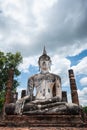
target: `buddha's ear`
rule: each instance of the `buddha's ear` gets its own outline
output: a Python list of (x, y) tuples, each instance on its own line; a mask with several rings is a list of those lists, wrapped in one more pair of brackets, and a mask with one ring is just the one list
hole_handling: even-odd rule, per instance
[(51, 60), (49, 63), (49, 70), (51, 70)]
[(38, 65), (40, 65), (39, 59), (38, 61)]
[(51, 70), (51, 65), (49, 63), (49, 70)]
[(38, 62), (39, 70), (40, 72), (40, 63), (38, 59)]

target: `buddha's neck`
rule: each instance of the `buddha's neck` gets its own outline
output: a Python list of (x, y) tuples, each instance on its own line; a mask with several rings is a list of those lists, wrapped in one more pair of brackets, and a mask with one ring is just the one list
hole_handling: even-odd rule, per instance
[(41, 73), (44, 74), (49, 73), (49, 71), (47, 70), (41, 70)]

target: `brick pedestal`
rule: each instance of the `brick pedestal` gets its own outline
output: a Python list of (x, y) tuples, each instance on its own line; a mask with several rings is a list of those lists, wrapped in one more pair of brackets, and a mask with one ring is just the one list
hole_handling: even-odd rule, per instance
[(32, 115), (27, 115), (29, 116), (25, 115), (6, 115), (4, 122), (5, 126), (9, 126), (22, 127), (84, 127), (85, 125), (85, 124), (82, 119), (81, 115), (69, 115), (53, 114), (42, 114), (44, 115), (40, 114), (39, 115), (37, 114), (38, 115), (34, 114)]

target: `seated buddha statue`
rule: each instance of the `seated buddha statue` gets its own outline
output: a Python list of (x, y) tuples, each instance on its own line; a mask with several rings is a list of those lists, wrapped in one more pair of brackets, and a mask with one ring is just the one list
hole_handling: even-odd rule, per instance
[[(29, 78), (28, 82), (27, 95), (30, 95), (32, 101), (34, 86), (36, 89), (36, 93), (35, 100), (43, 100), (43, 99), (45, 100), (51, 98), (53, 98), (53, 96), (59, 97), (59, 98), (61, 102), (62, 97), (61, 84), (61, 78), (59, 76), (49, 72), (51, 64), (51, 60), (49, 56), (47, 54), (45, 48), (44, 49), (42, 56), (40, 56), (38, 62), (40, 70), (40, 73), (39, 74), (35, 74), (35, 75)], [(55, 94), (53, 90), (56, 89)]]
[[(23, 107), (23, 104), (27, 104), (26, 105), (28, 104), (28, 107), (30, 106), (34, 107), (33, 106), (33, 103), (35, 108), (35, 104), (39, 104), (44, 103), (45, 101), (45, 105), (47, 101), (52, 102), (52, 98), (54, 100), (58, 100), (58, 102), (61, 102), (62, 98), (61, 80), (60, 76), (54, 74), (49, 72), (51, 67), (51, 60), (49, 56), (48, 56), (46, 52), (45, 47), (44, 48), (43, 53), (39, 58), (38, 63), (40, 71), (41, 72), (32, 76), (28, 79), (27, 95), (28, 96), (23, 97), (25, 98), (19, 99), (16, 103), (16, 108), (15, 112), (18, 113), (22, 112), (21, 111), (20, 107), (19, 107), (20, 105), (23, 109), (23, 111), (26, 111), (25, 105)], [(33, 95), (34, 87), (36, 91), (36, 95), (34, 97)], [(41, 106), (39, 105), (36, 107)], [(30, 109), (28, 109), (27, 107), (28, 111)], [(22, 107), (21, 105), (22, 103)]]
[[(43, 54), (39, 57), (38, 63), (40, 71), (41, 72), (32, 76), (28, 79), (27, 94), (26, 96), (18, 100), (17, 100), (16, 104), (13, 104), (14, 110), (13, 108), (14, 112), (12, 113), (17, 114), (27, 114), (48, 113), (61, 113), (69, 111), (71, 112), (71, 108), (73, 110), (75, 110), (74, 107), (76, 108), (76, 112), (80, 109), (77, 109), (79, 107), (75, 104), (71, 104), (71, 105), (66, 102), (62, 102), (62, 92), (61, 83), (61, 79), (59, 75), (56, 75), (52, 73), (50, 73), (51, 64), (51, 60), (49, 56), (48, 56), (44, 46)], [(35, 87), (36, 91), (36, 95), (34, 97), (33, 92)], [(7, 113), (8, 115), (8, 112)]]

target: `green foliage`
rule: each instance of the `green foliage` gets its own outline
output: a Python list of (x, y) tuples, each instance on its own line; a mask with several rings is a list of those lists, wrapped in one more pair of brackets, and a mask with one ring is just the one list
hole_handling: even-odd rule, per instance
[(83, 110), (87, 115), (87, 106), (85, 106), (84, 105)]
[[(18, 66), (22, 61), (22, 57), (20, 53), (18, 52), (17, 52), (14, 54), (13, 54), (10, 52), (5, 54), (5, 53), (0, 51), (0, 106), (2, 106), (4, 101), (4, 97), (6, 85), (8, 78), (8, 73), (9, 69), (13, 68), (14, 70), (14, 77), (16, 77), (20, 75), (20, 71), (18, 70)], [(15, 88), (19, 85), (19, 81), (18, 83), (17, 79), (14, 78), (13, 85), (13, 90), (15, 90)]]
[(5, 91), (1, 91), (0, 94), (0, 113), (1, 113), (3, 105), (5, 98), (4, 99), (5, 95)]
[[(4, 54), (3, 52), (0, 52), (0, 90), (1, 92), (4, 88), (5, 90), (5, 86), (8, 79), (8, 72), (10, 68), (13, 68), (14, 70), (14, 76), (16, 77), (20, 75), (20, 71), (18, 70), (18, 66), (22, 61), (22, 57), (20, 53), (18, 52), (14, 53), (16, 54), (8, 53)], [(14, 81), (13, 88), (17, 87), (19, 85), (17, 81), (15, 79)]]

